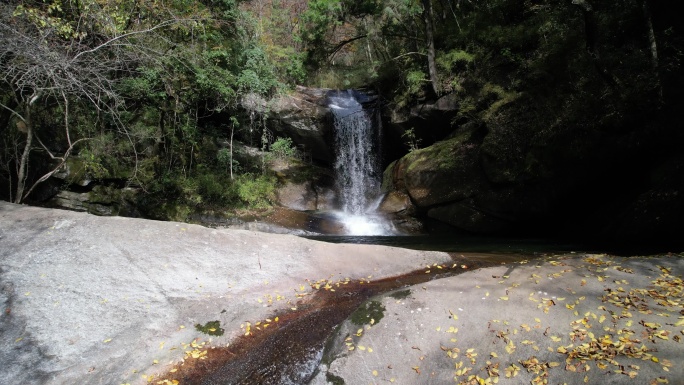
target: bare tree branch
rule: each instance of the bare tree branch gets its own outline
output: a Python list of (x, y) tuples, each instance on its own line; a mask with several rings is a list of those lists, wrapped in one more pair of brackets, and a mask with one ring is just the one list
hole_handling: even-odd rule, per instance
[(87, 54), (92, 53), (101, 49), (121, 39), (126, 38), (130, 36), (141, 34), (146, 34), (155, 30), (174, 24), (182, 22), (178, 20), (167, 20), (152, 27), (144, 30), (129, 32), (116, 37), (112, 38), (97, 46), (91, 49), (79, 52), (78, 54), (74, 56), (73, 60), (77, 60), (81, 56)]

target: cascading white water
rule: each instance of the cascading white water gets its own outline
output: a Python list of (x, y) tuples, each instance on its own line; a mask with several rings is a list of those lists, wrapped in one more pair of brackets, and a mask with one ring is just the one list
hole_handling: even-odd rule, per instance
[(373, 123), (373, 117), (365, 110), (352, 91), (348, 89), (329, 96), (329, 106), (334, 116), (336, 157), (334, 166), (342, 211), (340, 217), (350, 235), (384, 235), (392, 233), (388, 223), (374, 212), (377, 207), (380, 190), (380, 164), (378, 158), (378, 133)]

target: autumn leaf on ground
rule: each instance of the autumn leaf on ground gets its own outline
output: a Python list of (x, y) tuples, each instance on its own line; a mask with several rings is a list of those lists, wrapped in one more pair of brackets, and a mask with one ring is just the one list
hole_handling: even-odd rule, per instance
[(510, 354), (511, 354), (515, 351), (516, 347), (514, 343), (511, 341), (510, 340), (505, 348), (505, 350)]
[(514, 364), (512, 364), (505, 369), (505, 374), (506, 378), (512, 378), (518, 375), (521, 369), (521, 368)]

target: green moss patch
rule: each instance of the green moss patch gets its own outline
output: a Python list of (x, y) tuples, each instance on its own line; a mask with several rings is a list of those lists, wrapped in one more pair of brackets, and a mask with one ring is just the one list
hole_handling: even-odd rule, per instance
[(353, 324), (358, 325), (370, 324), (371, 320), (374, 320), (375, 325), (383, 318), (386, 308), (378, 301), (373, 300), (364, 303), (351, 315), (350, 319)]
[(196, 330), (205, 334), (213, 336), (222, 336), (226, 330), (220, 327), (220, 321), (216, 320), (217, 321), (212, 321), (208, 322), (204, 325), (198, 324), (195, 325)]
[(404, 289), (406, 290), (401, 290), (395, 291), (389, 294), (389, 296), (395, 299), (404, 299), (410, 296), (411, 294), (411, 290), (409, 289)]
[(340, 377), (330, 373), (326, 373), (326, 378), (327, 382), (332, 384), (335, 385), (344, 385), (345, 383), (344, 379)]

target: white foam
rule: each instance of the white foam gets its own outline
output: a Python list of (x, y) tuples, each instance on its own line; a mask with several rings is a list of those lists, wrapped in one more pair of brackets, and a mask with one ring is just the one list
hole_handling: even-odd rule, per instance
[(338, 216), (339, 221), (344, 225), (346, 235), (363, 236), (394, 235), (395, 231), (391, 222), (380, 216), (376, 215), (352, 215), (344, 213), (340, 213)]

